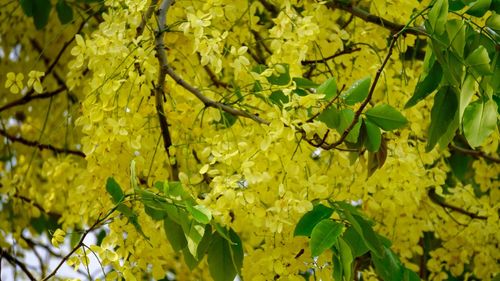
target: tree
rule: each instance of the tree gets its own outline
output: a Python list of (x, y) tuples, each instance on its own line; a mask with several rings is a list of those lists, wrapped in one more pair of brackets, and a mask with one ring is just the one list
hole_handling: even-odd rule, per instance
[(238, 1), (109, 0), (102, 2), (90, 0), (12, 0), (1, 4), (0, 75), (4, 86), (0, 100), (1, 166), (0, 236), (2, 277), (41, 280), (66, 277), (63, 264), (72, 266), (82, 279), (123, 280), (233, 280), (236, 276), (248, 280), (422, 280), (496, 279), (500, 277), (499, 194), (500, 165), (498, 119), (500, 97), (499, 0), (374, 1), (329, 0), (325, 1), (264, 0)]

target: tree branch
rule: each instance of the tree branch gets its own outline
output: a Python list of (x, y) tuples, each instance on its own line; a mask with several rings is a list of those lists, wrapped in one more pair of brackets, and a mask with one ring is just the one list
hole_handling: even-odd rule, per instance
[(36, 141), (33, 141), (25, 139), (21, 137), (14, 136), (9, 134), (4, 130), (0, 128), (0, 134), (12, 142), (17, 142), (23, 144), (27, 146), (36, 147), (40, 150), (45, 150), (43, 149), (54, 151), (56, 154), (61, 153), (65, 153), (75, 155), (80, 157), (84, 157), (86, 156), (83, 152), (76, 150), (67, 149), (61, 148), (56, 147), (50, 144), (43, 144)]
[[(163, 39), (166, 28), (166, 18), (169, 7), (173, 4), (173, 0), (163, 0), (157, 12), (158, 16), (158, 29), (155, 35), (155, 47), (159, 64), (160, 71), (159, 72), (157, 84), (155, 87), (155, 96), (156, 108), (161, 130), (165, 151), (170, 159), (170, 148), (172, 145), (172, 140), (163, 104), (165, 95), (164, 85), (165, 85), (168, 66), (167, 56), (165, 50), (164, 39)], [(177, 180), (178, 176), (177, 162), (171, 165), (172, 169), (172, 176), (174, 180)]]
[(53, 271), (44, 278), (43, 277), (42, 281), (46, 281), (53, 277), (57, 272), (62, 265), (82, 246), (87, 235), (97, 227), (106, 217), (102, 218), (104, 219), (97, 219), (92, 226), (83, 233), (81, 238), (76, 246), (65, 256), (64, 256), (60, 262)]
[(435, 191), (435, 188), (430, 188), (428, 191), (428, 195), (432, 202), (444, 208), (446, 208), (459, 213), (471, 217), (469, 218), (476, 219), (485, 220), (488, 218), (485, 216), (483, 216), (472, 213), (461, 208), (450, 204), (446, 203), (443, 198), (438, 195)]
[(19, 266), (21, 269), (26, 275), (30, 280), (35, 281), (36, 279), (28, 269), (24, 263), (19, 260), (15, 257), (11, 255), (5, 250), (2, 248), (0, 248), (0, 256), (6, 258), (6, 260), (14, 266)]
[(451, 144), (449, 144), (449, 148), (458, 152), (469, 155), (477, 159), (479, 158), (483, 158), (495, 163), (500, 163), (500, 159), (489, 155), (482, 151), (479, 151), (465, 148), (461, 147)]
[(219, 102), (213, 100), (209, 98), (202, 94), (200, 90), (193, 86), (188, 83), (179, 76), (172, 68), (168, 67), (167, 70), (167, 74), (174, 79), (177, 83), (190, 92), (196, 96), (199, 100), (203, 102), (205, 106), (219, 109), (228, 113), (235, 116), (239, 116), (250, 119), (256, 122), (263, 124), (270, 124), (270, 122), (246, 111), (240, 110)]
[(67, 88), (63, 84), (63, 86), (53, 91), (40, 94), (36, 95), (26, 95), (19, 99), (15, 100), (0, 107), (0, 112), (2, 112), (13, 107), (23, 105), (28, 103), (32, 101), (32, 100), (49, 98), (54, 96), (62, 92)]
[(144, 32), (147, 22), (151, 17), (157, 5), (158, 1), (159, 0), (152, 0), (150, 5), (144, 16), (143, 16), (140, 24), (137, 28), (136, 31), (136, 37), (139, 37)]
[(307, 60), (301, 61), (302, 66), (303, 65), (307, 65), (320, 63), (324, 63), (328, 61), (329, 60), (333, 59), (342, 55), (348, 54), (359, 51), (362, 49), (358, 47), (359, 48), (351, 48), (345, 49), (325, 58), (317, 60)]
[(372, 14), (358, 7), (352, 5), (351, 3), (347, 4), (340, 3), (339, 1), (332, 1), (326, 4), (326, 6), (331, 9), (339, 9), (347, 12), (367, 22), (373, 23), (385, 28), (395, 33), (399, 32), (403, 30), (405, 34), (420, 35), (427, 35), (426, 31), (420, 27), (407, 27), (404, 25), (392, 22), (381, 17)]

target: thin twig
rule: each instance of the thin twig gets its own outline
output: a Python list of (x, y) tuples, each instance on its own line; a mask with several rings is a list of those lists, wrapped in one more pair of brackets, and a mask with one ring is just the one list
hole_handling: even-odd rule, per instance
[(315, 60), (307, 60), (301, 61), (302, 66), (303, 65), (307, 65), (320, 63), (324, 63), (330, 60), (340, 56), (343, 55), (348, 54), (359, 51), (362, 49), (358, 47), (359, 48), (351, 48), (345, 49), (336, 53), (332, 55), (321, 59)]
[(459, 152), (465, 154), (469, 155), (477, 159), (478, 158), (483, 158), (495, 163), (500, 163), (500, 159), (489, 155), (482, 151), (479, 151), (465, 148), (450, 144), (449, 147), (451, 149)]
[(4, 130), (0, 128), (0, 134), (12, 142), (17, 142), (23, 144), (27, 146), (36, 147), (40, 150), (44, 150), (44, 149), (53, 151), (57, 154), (59, 153), (63, 153), (70, 154), (82, 157), (83, 157), (87, 156), (81, 151), (69, 149), (59, 148), (54, 146), (50, 144), (43, 144), (37, 141), (33, 141), (25, 139), (21, 137), (14, 136), (9, 134)]
[(2, 248), (0, 248), (0, 256), (6, 258), (6, 260), (14, 266), (19, 266), (21, 269), (26, 275), (30, 280), (35, 281), (36, 279), (28, 269), (24, 263), (15, 257), (11, 255), (6, 251)]
[(54, 96), (62, 92), (67, 88), (63, 84), (63, 86), (53, 91), (40, 94), (36, 95), (26, 95), (19, 99), (13, 101), (0, 107), (0, 112), (2, 112), (13, 107), (23, 105), (28, 103), (32, 101), (32, 100), (49, 98)]
[(351, 4), (344, 4), (337, 1), (332, 1), (326, 4), (326, 6), (331, 9), (337, 8), (345, 11), (367, 22), (373, 23), (390, 30), (395, 33), (404, 30), (404, 34), (421, 35), (427, 35), (426, 31), (421, 27), (407, 27), (401, 24), (395, 23), (383, 18), (372, 14), (362, 9)]
[(461, 208), (450, 204), (446, 203), (443, 198), (442, 198), (435, 192), (435, 188), (430, 188), (428, 191), (428, 195), (432, 202), (444, 208), (446, 208), (459, 213), (467, 216), (473, 219), (487, 220), (487, 216), (483, 216), (472, 213)]
[(142, 18), (140, 25), (137, 27), (136, 32), (137, 32), (136, 36), (139, 37), (144, 32), (147, 22), (151, 17), (157, 5), (158, 1), (159, 0), (151, 0), (151, 3), (147, 10), (145, 14)]
[(175, 81), (184, 88), (196, 96), (199, 100), (203, 102), (205, 106), (210, 107), (216, 108), (226, 112), (234, 116), (239, 116), (253, 120), (259, 123), (268, 125), (270, 122), (246, 111), (240, 110), (219, 102), (213, 100), (209, 98), (202, 94), (200, 90), (188, 83), (179, 76), (172, 68), (168, 67), (167, 70), (167, 74)]
[(44, 278), (43, 277), (42, 281), (46, 281), (53, 277), (57, 272), (62, 265), (82, 246), (87, 235), (97, 227), (106, 217), (102, 218), (104, 219), (97, 219), (92, 226), (83, 233), (81, 238), (76, 246), (65, 256), (64, 256), (60, 262), (52, 272)]

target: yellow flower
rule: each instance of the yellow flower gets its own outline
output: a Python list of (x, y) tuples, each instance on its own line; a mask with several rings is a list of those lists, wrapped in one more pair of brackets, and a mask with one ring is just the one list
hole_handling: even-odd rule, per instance
[(32, 70), (34, 71), (30, 71), (28, 75), (29, 77), (28, 84), (27, 82), (28, 87), (33, 87), (34, 91), (38, 93), (42, 93), (43, 91), (43, 87), (41, 83), (40, 78), (45, 74), (44, 72), (36, 71)]
[(9, 88), (10, 92), (14, 93), (15, 94), (19, 93), (23, 86), (24, 75), (21, 73), (19, 73), (15, 74), (14, 72), (10, 72), (6, 74), (7, 78), (7, 79), (5, 83), (5, 87), (8, 88)]
[(52, 239), (51, 238), (51, 242), (55, 247), (59, 247), (59, 244), (63, 242), (64, 242), (64, 237), (66, 234), (63, 230), (59, 229), (57, 229), (54, 233)]

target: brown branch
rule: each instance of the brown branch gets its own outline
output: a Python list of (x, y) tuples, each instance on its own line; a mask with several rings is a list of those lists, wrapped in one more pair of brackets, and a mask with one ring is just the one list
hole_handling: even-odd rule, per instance
[(44, 149), (53, 151), (57, 154), (59, 153), (63, 153), (70, 154), (82, 157), (86, 156), (83, 152), (76, 150), (67, 149), (61, 148), (56, 147), (50, 144), (43, 144), (36, 141), (33, 141), (25, 139), (21, 137), (14, 136), (9, 134), (4, 130), (0, 128), (0, 134), (12, 142), (17, 142), (23, 144), (27, 146), (36, 147), (40, 150), (44, 150)]
[(5, 257), (7, 261), (13, 265), (14, 266), (19, 266), (29, 279), (35, 281), (36, 279), (28, 269), (26, 265), (15, 257), (11, 255), (5, 250), (2, 248), (0, 248), (0, 257)]
[(63, 84), (63, 86), (53, 91), (40, 94), (36, 95), (26, 95), (19, 99), (15, 100), (0, 107), (0, 112), (2, 112), (13, 107), (14, 107), (26, 104), (32, 101), (32, 100), (49, 98), (54, 96), (62, 92), (67, 88)]
[(98, 218), (92, 226), (83, 233), (81, 238), (76, 246), (65, 256), (64, 256), (60, 262), (53, 271), (44, 278), (43, 277), (42, 281), (46, 281), (53, 277), (57, 272), (62, 265), (81, 247), (83, 246), (84, 242), (84, 240), (88, 234), (96, 228), (106, 217), (105, 216), (102, 220)]
[[(155, 35), (155, 47), (159, 64), (160, 71), (159, 72), (157, 84), (155, 88), (155, 94), (156, 108), (161, 130), (165, 151), (170, 159), (170, 148), (172, 144), (171, 134), (169, 128), (163, 104), (165, 95), (164, 85), (166, 81), (166, 77), (168, 70), (168, 65), (167, 56), (165, 51), (164, 38), (164, 32), (166, 28), (166, 16), (169, 8), (172, 4), (174, 0), (163, 0), (157, 12), (158, 14), (158, 29)], [(178, 180), (178, 172), (177, 163), (171, 164), (172, 172), (172, 176), (174, 180)]]
[(136, 31), (136, 37), (139, 37), (144, 32), (147, 22), (151, 17), (157, 5), (158, 1), (159, 0), (152, 0), (150, 5), (144, 16), (143, 16), (140, 24), (137, 28)]
[(364, 109), (370, 102), (376, 87), (381, 75), (393, 52), (394, 47), (397, 40), (403, 33), (404, 29), (401, 30), (401, 31), (393, 35), (387, 54), (379, 69), (378, 69), (374, 79), (367, 97), (366, 98), (355, 113), (353, 120), (350, 125), (346, 128), (339, 139), (335, 142), (331, 144), (323, 145), (322, 148), (326, 149), (330, 149), (334, 148), (344, 142), (347, 136), (356, 124), (358, 121)]
[(210, 69), (208, 65), (205, 65), (204, 68), (206, 72), (216, 87), (228, 88), (229, 86), (227, 83), (222, 81), (218, 79), (214, 72)]
[(395, 34), (404, 30), (404, 34), (421, 35), (427, 35), (426, 31), (420, 27), (407, 27), (401, 24), (395, 23), (383, 18), (372, 14), (358, 7), (352, 5), (351, 3), (347, 4), (340, 3), (339, 1), (332, 1), (326, 4), (326, 6), (331, 9), (339, 9), (347, 12), (367, 22), (373, 23), (378, 25), (391, 31)]
[(205, 106), (210, 107), (216, 108), (226, 112), (234, 116), (239, 116), (250, 119), (259, 123), (264, 124), (270, 124), (270, 122), (246, 111), (237, 109), (222, 103), (213, 100), (209, 98), (202, 94), (200, 90), (188, 83), (179, 76), (172, 68), (168, 67), (167, 70), (167, 74), (175, 81), (184, 88), (196, 96), (199, 100), (203, 102)]
[(489, 155), (482, 151), (479, 151), (465, 148), (461, 147), (451, 144), (449, 144), (449, 148), (458, 152), (469, 155), (477, 159), (479, 158), (483, 158), (495, 163), (500, 163), (500, 159)]
[(444, 208), (446, 208), (459, 213), (467, 216), (473, 219), (487, 220), (487, 216), (483, 216), (472, 213), (461, 208), (450, 204), (446, 203), (443, 198), (438, 195), (435, 191), (435, 188), (430, 188), (428, 191), (428, 195), (432, 202)]
[(333, 59), (342, 55), (348, 54), (359, 51), (362, 49), (358, 47), (359, 48), (351, 48), (345, 49), (325, 58), (317, 60), (307, 60), (301, 61), (302, 66), (303, 65), (307, 65), (320, 63), (324, 63), (328, 61), (329, 60)]
[(266, 0), (259, 0), (259, 2), (263, 5), (266, 10), (270, 12), (273, 17), (276, 17), (278, 15), (279, 11), (274, 5), (270, 3)]

